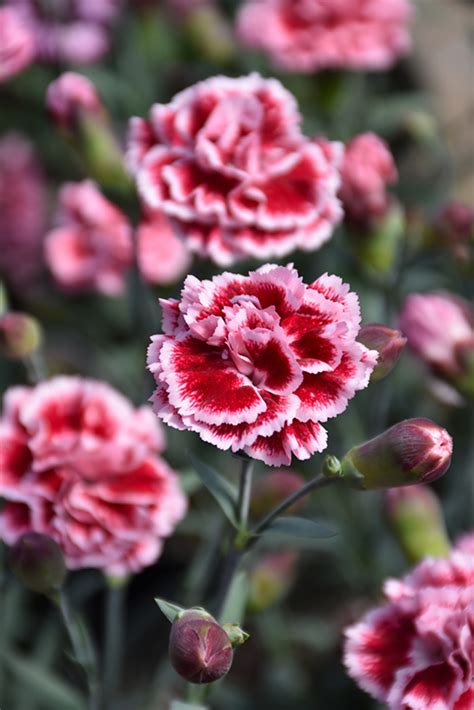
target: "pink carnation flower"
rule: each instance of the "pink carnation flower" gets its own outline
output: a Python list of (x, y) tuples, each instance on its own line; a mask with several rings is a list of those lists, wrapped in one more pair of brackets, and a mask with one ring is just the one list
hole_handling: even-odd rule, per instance
[(132, 261), (131, 229), (125, 214), (102, 195), (95, 183), (89, 180), (85, 180), (79, 183), (67, 183), (60, 191), (60, 207), (58, 219), (60, 225), (46, 236), (45, 253), (47, 263), (55, 279), (62, 287), (75, 290), (94, 289), (109, 295), (120, 294), (124, 289), (126, 272)]
[(42, 267), (42, 241), (46, 220), (46, 194), (43, 174), (31, 144), (21, 136), (11, 132), (0, 139), (0, 278), (4, 278), (14, 288), (21, 290), (33, 286), (37, 280)]
[(0, 83), (9, 79), (23, 70), (33, 61), (34, 53), (34, 37), (18, 12), (14, 8), (4, 7), (0, 9)]
[(409, 347), (430, 367), (435, 374), (451, 379), (462, 372), (466, 364), (464, 360), (469, 352), (474, 352), (474, 310), (472, 305), (458, 297), (448, 293), (435, 293), (411, 294), (405, 299), (400, 316), (400, 327), (407, 338)]
[(393, 157), (385, 142), (373, 133), (366, 133), (355, 137), (347, 144), (341, 171), (342, 184), (339, 194), (344, 206), (345, 213), (352, 220), (365, 223), (384, 215), (391, 200), (386, 192), (386, 186), (397, 181), (397, 172)]
[(62, 61), (79, 64), (93, 63), (105, 54), (109, 46), (109, 25), (117, 13), (119, 4), (116, 0), (66, 0), (55, 3), (46, 3), (35, 0), (7, 0), (7, 4), (20, 12), (35, 38), (35, 51), (38, 58), (44, 61)]
[(5, 394), (3, 415), (0, 421), (0, 495), (7, 501), (0, 514), (0, 537), (8, 544), (13, 544), (24, 532), (33, 531), (48, 535), (61, 545), (69, 568), (96, 567), (111, 575), (123, 575), (141, 570), (159, 557), (163, 538), (170, 535), (185, 513), (186, 502), (173, 472), (158, 454), (164, 448), (164, 438), (155, 418), (148, 408), (134, 409), (130, 402), (106, 384), (77, 377), (57, 377), (33, 388), (13, 387)]
[(364, 690), (393, 710), (471, 710), (474, 704), (474, 534), (470, 534), (470, 543), (466, 537), (447, 559), (427, 559), (401, 580), (389, 580), (384, 587), (389, 603), (368, 613), (361, 621), (346, 631), (345, 662), (349, 673)]
[(331, 237), (335, 224), (341, 219), (341, 209), (336, 194), (339, 185), (338, 164), (342, 149), (339, 144), (322, 141), (310, 141), (300, 133), (300, 117), (293, 97), (275, 80), (267, 80), (255, 74), (237, 79), (215, 77), (202, 82), (178, 94), (169, 105), (157, 104), (152, 107), (149, 121), (133, 117), (130, 124), (128, 159), (142, 199), (148, 208), (161, 210), (173, 220), (175, 226), (192, 249), (220, 265), (228, 265), (246, 257), (262, 259), (285, 255), (295, 249), (314, 250)]
[(185, 243), (177, 237), (168, 219), (160, 213), (153, 213), (140, 223), (137, 233), (138, 265), (143, 278), (151, 284), (168, 285), (178, 281), (188, 269), (191, 263), (191, 255)]
[(360, 70), (384, 70), (392, 66), (398, 58), (410, 49), (408, 26), (411, 15), (411, 6), (408, 0), (248, 0), (241, 9), (238, 17), (237, 32), (240, 39), (246, 45), (266, 52), (276, 66), (284, 70), (310, 72), (328, 68), (338, 68)]
[(366, 387), (377, 355), (356, 341), (360, 322), (358, 298), (339, 277), (325, 274), (307, 287), (294, 268), (268, 264), (246, 276), (224, 273), (209, 281), (187, 276), (180, 300), (162, 300), (164, 335), (154, 336), (148, 352), (148, 365), (158, 385), (153, 396), (154, 410), (163, 421), (178, 429), (188, 429), (199, 433), (200, 437), (222, 449), (242, 450), (250, 456), (275, 466), (291, 464), (292, 454), (302, 461), (325, 448), (327, 436), (321, 423), (343, 412), (356, 391)]

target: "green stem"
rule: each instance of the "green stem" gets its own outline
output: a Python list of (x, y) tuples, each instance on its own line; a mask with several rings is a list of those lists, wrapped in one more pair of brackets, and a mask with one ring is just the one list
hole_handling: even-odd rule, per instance
[(103, 685), (104, 707), (113, 710), (114, 706), (114, 701), (120, 681), (124, 646), (124, 619), (126, 588), (126, 579), (107, 579), (106, 597), (105, 630), (104, 662)]
[(47, 378), (47, 369), (44, 357), (43, 351), (40, 348), (22, 360), (26, 370), (29, 382), (32, 386), (38, 384)]
[(235, 537), (225, 560), (222, 573), (219, 584), (214, 606), (214, 612), (217, 619), (224, 610), (230, 588), (241, 559), (245, 551), (248, 534), (247, 530), (251, 495), (253, 461), (249, 459), (243, 459), (240, 477), (237, 507), (237, 521), (238, 531)]
[[(314, 490), (325, 487), (341, 479), (338, 477), (330, 477), (320, 474), (308, 482), (295, 492), (286, 498), (267, 515), (252, 531), (252, 536), (258, 536), (264, 532), (279, 515), (290, 507), (301, 498)], [(247, 548), (255, 542), (256, 538), (252, 537), (247, 546)]]
[(85, 627), (76, 613), (72, 610), (67, 597), (64, 591), (60, 590), (52, 599), (56, 604), (59, 610), (72, 647), (75, 660), (82, 668), (86, 677), (89, 694), (89, 710), (100, 710), (100, 703), (99, 686), (96, 665), (96, 658), (90, 637)]

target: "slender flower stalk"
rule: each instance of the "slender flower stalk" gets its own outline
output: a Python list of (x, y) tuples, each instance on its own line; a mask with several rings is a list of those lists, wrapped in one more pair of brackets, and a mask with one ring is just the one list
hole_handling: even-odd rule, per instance
[(128, 578), (107, 577), (105, 627), (105, 640), (103, 686), (104, 707), (113, 710), (114, 706), (114, 700), (116, 696), (121, 675), (121, 670), (123, 659), (125, 619), (125, 601)]
[(73, 610), (63, 589), (51, 595), (51, 600), (55, 603), (59, 611), (71, 644), (75, 660), (82, 668), (86, 678), (88, 689), (89, 698), (88, 703), (88, 710), (100, 710), (100, 687), (98, 678), (96, 654), (88, 632), (85, 626), (78, 615)]

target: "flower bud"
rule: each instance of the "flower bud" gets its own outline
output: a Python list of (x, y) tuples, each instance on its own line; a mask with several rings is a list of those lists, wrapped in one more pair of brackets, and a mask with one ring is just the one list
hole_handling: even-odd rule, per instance
[(50, 84), (47, 90), (46, 104), (48, 112), (55, 123), (62, 130), (74, 132), (77, 128), (82, 115), (89, 115), (105, 117), (105, 112), (97, 91), (93, 83), (86, 77), (74, 72), (65, 72)]
[(223, 625), (223, 628), (228, 636), (230, 641), (233, 648), (243, 645), (249, 638), (249, 634), (239, 627), (241, 626), (237, 624), (228, 623)]
[(378, 356), (377, 363), (371, 375), (371, 382), (375, 382), (384, 378), (391, 372), (397, 363), (402, 351), (407, 343), (407, 339), (399, 331), (380, 324), (369, 324), (362, 327), (358, 336), (358, 341), (370, 349), (378, 352)]
[(6, 356), (15, 359), (19, 359), (31, 356), (41, 346), (42, 336), (40, 327), (37, 321), (29, 315), (19, 312), (8, 312), (0, 316), (0, 352)]
[(403, 421), (393, 426), (378, 436), (350, 450), (342, 459), (342, 474), (361, 489), (373, 489), (403, 486), (434, 481), (445, 473), (450, 464), (452, 452), (452, 438), (446, 430), (428, 419), (422, 418), (416, 418)]
[(259, 560), (249, 574), (249, 592), (247, 602), (247, 609), (252, 612), (261, 612), (281, 600), (289, 591), (294, 580), (297, 555), (292, 550), (280, 553), (270, 554)]
[(441, 557), (449, 555), (450, 545), (446, 530), (441, 507), (437, 498), (433, 491), (427, 486), (420, 485), (413, 487), (403, 487), (389, 490), (385, 492), (385, 508), (387, 517), (395, 536), (409, 561), (415, 563), (426, 557)]
[(66, 72), (50, 84), (47, 93), (47, 108), (53, 120), (62, 131), (81, 162), (86, 173), (100, 184), (113, 189), (128, 191), (131, 184), (125, 169), (122, 152), (114, 134), (109, 119), (94, 85), (85, 76), (72, 72)]
[[(299, 474), (293, 471), (282, 469), (268, 474), (260, 478), (254, 487), (250, 508), (252, 516), (259, 518), (265, 516), (286, 498), (301, 488), (305, 483), (305, 479)], [(290, 514), (294, 513), (304, 505), (304, 498), (299, 500), (285, 512)]]
[(233, 650), (231, 641), (226, 632), (210, 614), (203, 610), (197, 609), (190, 609), (180, 613), (172, 625), (169, 644), (169, 653), (171, 662), (176, 672), (189, 682), (201, 684), (214, 682), (227, 674), (232, 664), (233, 658)]
[(62, 551), (58, 544), (47, 536), (33, 532), (29, 532), (20, 537), (10, 551), (10, 566), (17, 577), (27, 588), (33, 591), (47, 594), (59, 589), (63, 585), (67, 572)]

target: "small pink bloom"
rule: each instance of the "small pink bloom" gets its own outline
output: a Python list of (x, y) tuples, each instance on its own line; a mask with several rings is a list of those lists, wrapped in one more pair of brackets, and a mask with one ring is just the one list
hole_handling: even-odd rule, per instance
[(81, 116), (100, 115), (104, 112), (101, 100), (93, 83), (86, 77), (74, 72), (65, 72), (48, 86), (46, 103), (49, 114), (60, 128), (72, 131)]
[(142, 220), (137, 231), (138, 262), (140, 271), (144, 279), (151, 284), (168, 285), (178, 281), (187, 271), (191, 264), (191, 255), (184, 241), (177, 237), (168, 219), (162, 213), (156, 212)]
[(386, 186), (397, 181), (397, 172), (393, 158), (385, 142), (373, 133), (364, 133), (351, 140), (347, 146), (341, 171), (342, 184), (339, 195), (343, 203), (346, 214), (350, 219), (357, 222), (368, 223), (375, 219), (384, 215), (391, 200), (386, 192)]
[(163, 538), (169, 536), (185, 512), (186, 503), (173, 472), (158, 455), (164, 445), (163, 435), (152, 413), (146, 408), (134, 409), (130, 402), (106, 384), (76, 377), (57, 377), (34, 388), (12, 387), (5, 395), (3, 416), (0, 420), (0, 494), (7, 502), (0, 515), (0, 537), (8, 544), (14, 544), (23, 533), (31, 531), (42, 533), (54, 539), (62, 548), (69, 568), (97, 567), (113, 575), (122, 575), (139, 570), (155, 561), (160, 553)]
[(346, 630), (345, 661), (349, 673), (361, 687), (392, 710), (468, 710), (474, 706), (474, 564), (473, 546), (464, 542), (446, 559), (426, 559), (402, 580), (388, 580), (384, 588), (389, 603), (368, 613), (362, 621)]
[(331, 237), (334, 227), (343, 215), (336, 194), (339, 184), (338, 166), (342, 150), (340, 145), (322, 140), (310, 141), (300, 133), (300, 118), (294, 98), (275, 80), (262, 79), (257, 73), (237, 79), (215, 77), (199, 83), (175, 96), (171, 103), (153, 105), (149, 120), (133, 118), (130, 123), (128, 157), (130, 169), (135, 176), (142, 200), (149, 209), (162, 211), (170, 218), (191, 249), (223, 266), (248, 257), (263, 259), (284, 255), (295, 249), (314, 250)]
[(391, 372), (396, 365), (405, 346), (407, 341), (402, 335), (400, 331), (388, 327), (382, 324), (372, 323), (363, 326), (359, 332), (358, 340), (370, 349), (376, 350), (378, 354), (377, 364), (372, 374), (371, 381), (374, 382), (384, 378)]
[(305, 285), (294, 268), (268, 264), (245, 276), (225, 272), (209, 281), (187, 276), (180, 300), (161, 300), (164, 335), (153, 336), (148, 355), (149, 370), (154, 374), (157, 386), (153, 399), (155, 411), (162, 420), (176, 428), (197, 431), (202, 439), (222, 449), (243, 450), (250, 456), (275, 466), (290, 465), (293, 454), (302, 461), (325, 448), (327, 436), (321, 423), (341, 413), (355, 393), (366, 386), (375, 363), (376, 353), (356, 342), (360, 321), (358, 298), (339, 277), (325, 274), (309, 285)]
[(408, 0), (329, 0), (248, 0), (243, 6), (238, 17), (237, 32), (243, 44), (266, 52), (277, 67), (290, 71), (312, 72), (327, 68), (338, 68), (360, 70), (386, 70), (411, 48), (408, 26), (411, 15), (411, 6)]
[(474, 351), (474, 310), (469, 303), (449, 293), (434, 292), (421, 294), (410, 294), (405, 300), (400, 316), (400, 327), (407, 338), (409, 347), (437, 374), (449, 379), (461, 373), (463, 369), (462, 355), (465, 350)]
[(4, 278), (16, 290), (34, 287), (42, 268), (42, 240), (45, 228), (47, 200), (43, 175), (32, 146), (28, 141), (18, 134), (11, 133), (0, 138), (0, 278)]
[(21, 13), (35, 40), (35, 53), (40, 60), (50, 62), (61, 61), (79, 64), (93, 63), (102, 57), (108, 50), (110, 25), (118, 12), (119, 4), (116, 0), (74, 0), (44, 3), (37, 0), (7, 0), (7, 5), (17, 9)]
[(4, 7), (0, 9), (0, 83), (6, 81), (23, 70), (30, 65), (34, 57), (34, 38), (30, 30), (23, 20), (21, 15), (12, 7)]
[(131, 228), (125, 215), (114, 205), (102, 195), (95, 183), (89, 180), (85, 180), (79, 183), (67, 183), (61, 189), (59, 198), (60, 206), (58, 217), (59, 226), (47, 235), (45, 247), (46, 261), (56, 281), (64, 288), (75, 290), (96, 290), (109, 295), (116, 295), (123, 291), (125, 283), (125, 275), (132, 259)]

